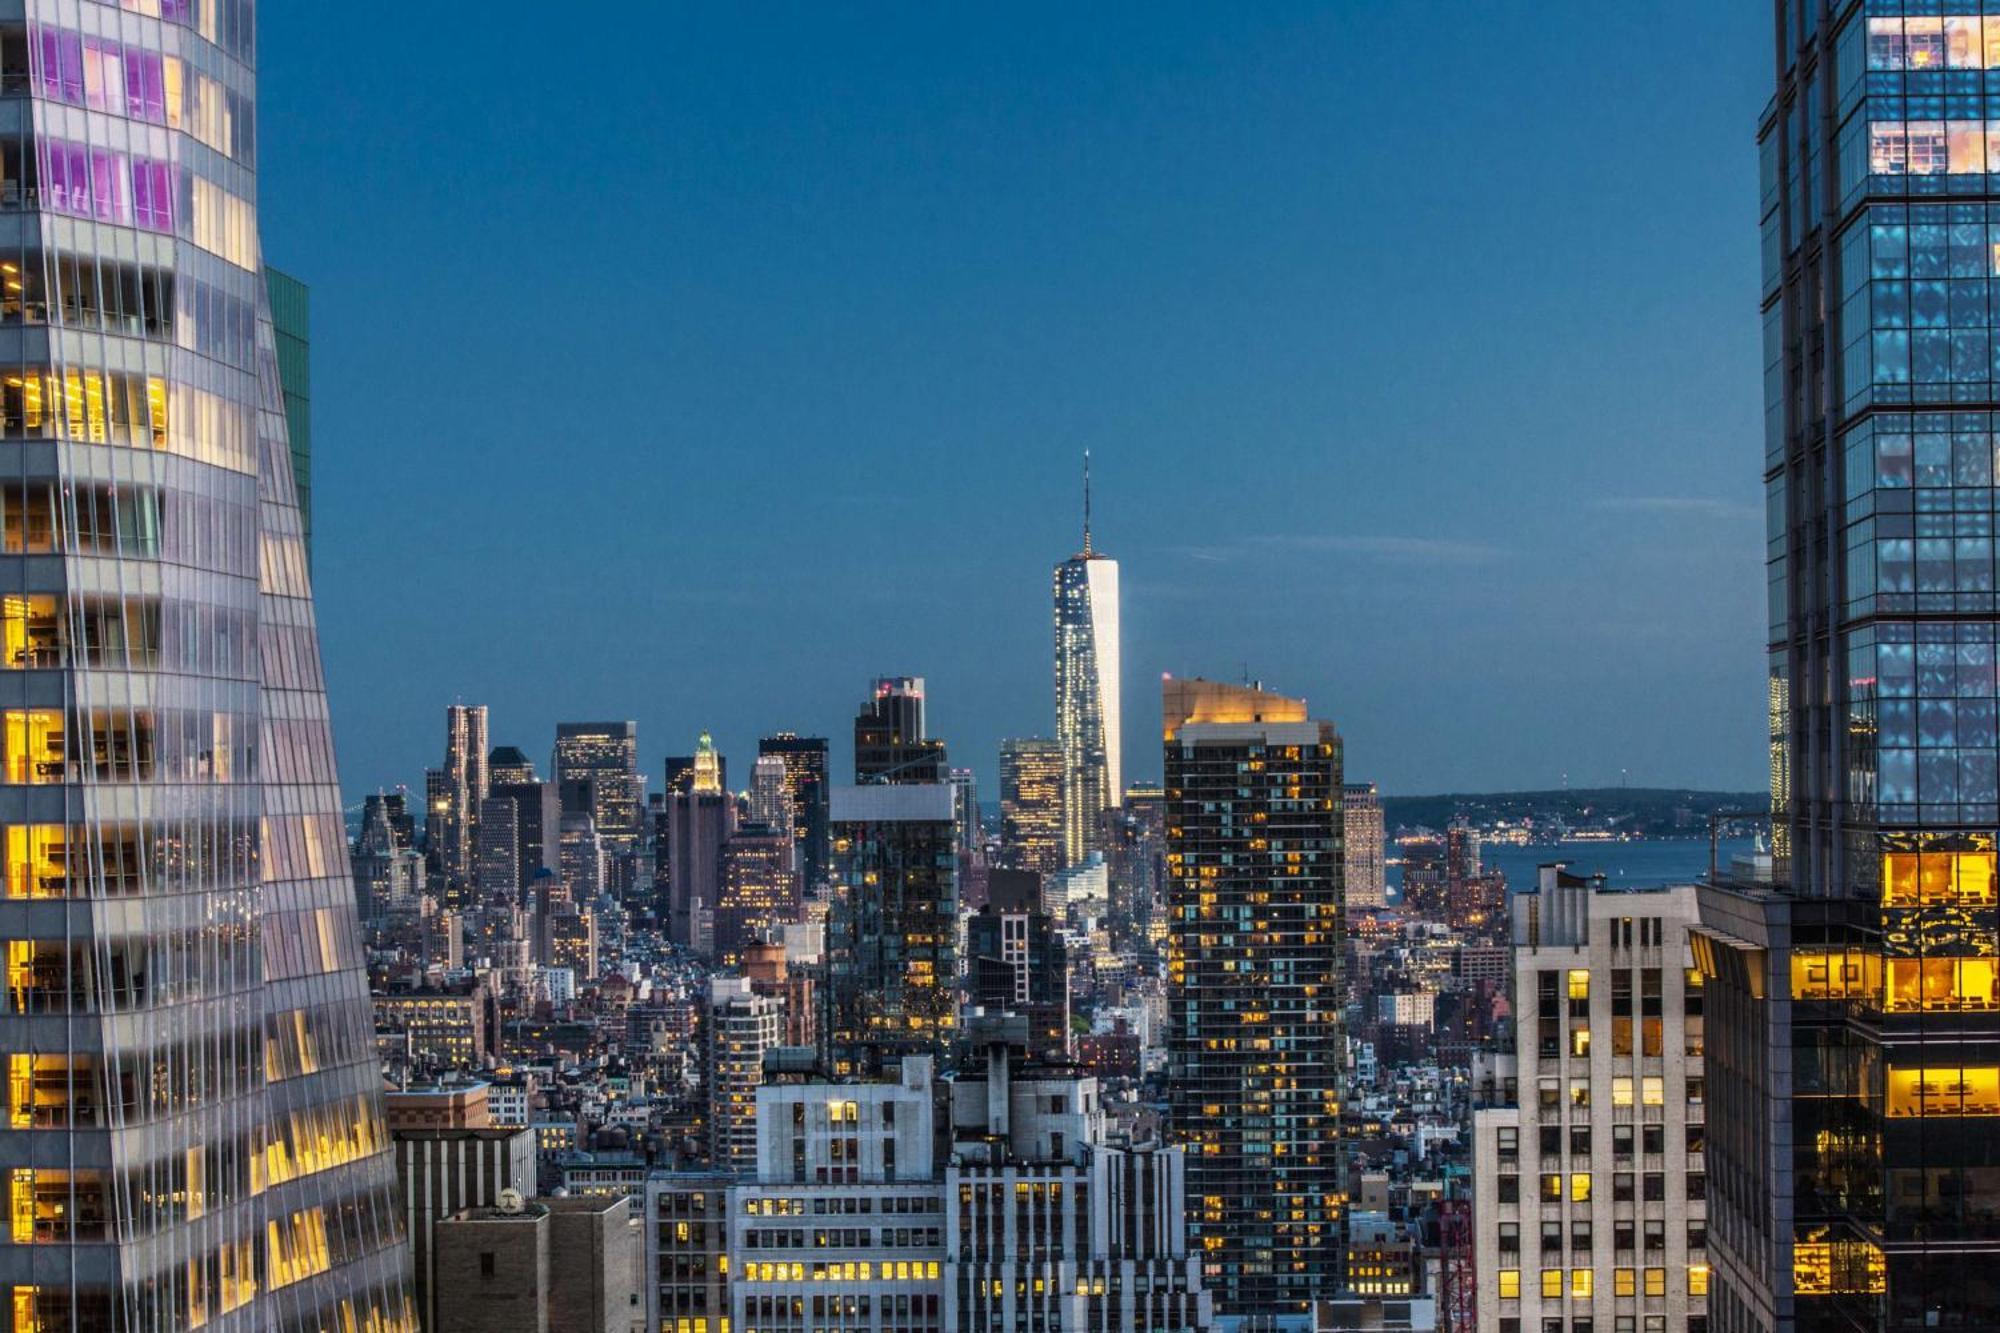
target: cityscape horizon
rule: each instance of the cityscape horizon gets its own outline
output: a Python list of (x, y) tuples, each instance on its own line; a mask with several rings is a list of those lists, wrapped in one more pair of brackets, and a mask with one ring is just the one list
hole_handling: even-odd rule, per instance
[(1671, 16), (1563, 0), (1533, 6), (626, 8), (612, 26), (512, 0), (369, 23), (342, 9), (239, 0), (0, 0), (0, 1333), (1976, 1333), (1999, 1328), (2000, 882), (2000, 16), (1951, 0), (1784, 0)]

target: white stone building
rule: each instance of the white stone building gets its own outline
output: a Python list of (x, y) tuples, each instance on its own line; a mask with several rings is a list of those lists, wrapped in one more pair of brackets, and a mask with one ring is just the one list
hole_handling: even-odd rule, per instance
[(1497, 1333), (1705, 1333), (1707, 1285), (1702, 990), (1689, 962), (1688, 929), (1698, 919), (1694, 887), (1617, 892), (1555, 866), (1544, 866), (1538, 887), (1513, 898), (1516, 1052), (1474, 1077), (1493, 1101), (1516, 1089), (1512, 1102), (1474, 1112), (1474, 1211), (1479, 1330)]

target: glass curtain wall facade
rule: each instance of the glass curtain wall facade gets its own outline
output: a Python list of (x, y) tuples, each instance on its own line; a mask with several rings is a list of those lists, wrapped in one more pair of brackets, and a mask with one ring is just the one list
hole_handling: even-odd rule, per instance
[(0, 1256), (0, 1321), (15, 1330), (404, 1329), (414, 1325), (328, 721), (305, 552), (256, 227), (254, 14), (250, 0), (19, 0), (0, 4), (0, 581), (0, 942), (7, 968), (0, 1042), (8, 1073), (2, 1141), (8, 1209)]
[(829, 989), (828, 1046), (836, 1069), (872, 1069), (893, 1058), (919, 1054), (945, 1060), (956, 1034), (959, 974), (956, 803), (953, 788), (940, 782), (833, 787), (830, 800), (833, 889), (827, 931)]
[(311, 488), (312, 462), (310, 382), (310, 289), (304, 282), (267, 265), (265, 274), (276, 343), (278, 372), (285, 408), (295, 487), (309, 566), (312, 558), (312, 507)]
[(1041, 738), (1011, 738), (1002, 741), (999, 760), (1001, 794), (1003, 855), (1010, 867), (1033, 871), (1047, 880), (1061, 868), (1063, 751), (1059, 743)]
[(2000, 5), (1930, 0), (1772, 0), (1776, 93), (1760, 122), (1774, 884), (1718, 884), (1706, 896), (1696, 959), (1711, 978), (1711, 1169), (1717, 1285), (1710, 1316), (1721, 1330), (1991, 1327), (2000, 1302), (2000, 948), (1995, 919), (1995, 834), (2000, 825), (2000, 609), (1994, 568), (2000, 387)]
[(1078, 864), (1105, 844), (1104, 812), (1117, 806), (1122, 795), (1119, 606), (1119, 568), (1116, 561), (1090, 550), (1087, 530), (1085, 551), (1057, 565), (1053, 577), (1055, 692), (1058, 740), (1062, 757), (1062, 865)]

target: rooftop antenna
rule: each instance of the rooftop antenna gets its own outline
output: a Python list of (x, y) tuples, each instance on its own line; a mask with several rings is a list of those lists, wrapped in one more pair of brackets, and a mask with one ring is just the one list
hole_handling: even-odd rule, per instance
[(1088, 558), (1092, 553), (1091, 528), (1090, 452), (1086, 449), (1083, 455), (1083, 555)]

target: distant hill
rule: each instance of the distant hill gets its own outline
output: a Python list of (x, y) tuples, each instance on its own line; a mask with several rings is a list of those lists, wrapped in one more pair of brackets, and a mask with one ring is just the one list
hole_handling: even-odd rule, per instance
[(1387, 829), (1443, 828), (1460, 815), (1476, 824), (1532, 818), (1538, 823), (1559, 821), (1574, 830), (1615, 830), (1650, 836), (1705, 836), (1712, 813), (1768, 812), (1768, 792), (1728, 792), (1673, 788), (1603, 788), (1487, 793), (1452, 793), (1424, 796), (1382, 796)]

